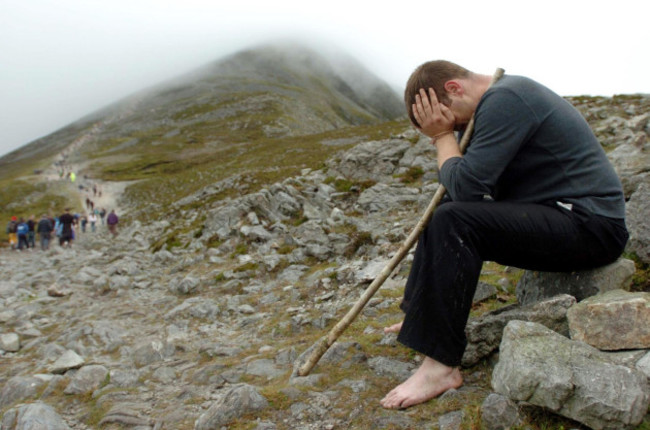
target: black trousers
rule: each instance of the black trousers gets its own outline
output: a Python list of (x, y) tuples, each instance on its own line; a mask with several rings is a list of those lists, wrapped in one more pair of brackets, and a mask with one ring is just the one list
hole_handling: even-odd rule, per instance
[(532, 270), (560, 272), (591, 269), (613, 262), (621, 255), (628, 238), (624, 221), (594, 215), (576, 208), (569, 210), (552, 203), (540, 204), (483, 201), (479, 202), (447, 202), (437, 208), (429, 224), (419, 239), (401, 307), (406, 314), (398, 339), (403, 344), (448, 366), (459, 366), (466, 345), (465, 328), (483, 261), (494, 261), (501, 264)]

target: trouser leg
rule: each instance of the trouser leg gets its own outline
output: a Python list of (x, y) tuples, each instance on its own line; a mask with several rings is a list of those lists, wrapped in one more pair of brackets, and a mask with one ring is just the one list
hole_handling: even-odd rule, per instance
[(614, 261), (622, 252), (627, 236), (625, 231), (615, 231), (608, 225), (604, 225), (599, 217), (583, 217), (562, 208), (543, 205), (494, 202), (450, 202), (440, 206), (420, 238), (405, 291), (405, 300), (402, 307), (406, 314), (398, 339), (402, 343), (449, 366), (459, 365), (466, 343), (464, 331), (483, 261), (493, 261), (526, 269), (550, 271), (567, 271), (589, 269)]

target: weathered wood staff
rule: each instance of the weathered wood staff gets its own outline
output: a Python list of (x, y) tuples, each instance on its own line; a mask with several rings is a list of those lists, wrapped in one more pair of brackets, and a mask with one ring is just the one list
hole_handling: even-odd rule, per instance
[[(330, 331), (327, 336), (320, 339), (312, 346), (313, 350), (307, 360), (298, 370), (298, 376), (306, 376), (329, 348), (355, 319), (367, 303), (406, 255), (418, 239), (446, 192), (444, 186), (440, 185), (435, 193), (433, 198), (422, 217), (401, 247), (365, 291), (357, 302), (348, 312)], [(462, 154), (466, 151), (474, 128), (474, 115), (471, 116), (459, 145)], [(498, 68), (493, 75), (490, 86), (499, 80), (504, 74), (504, 69)]]

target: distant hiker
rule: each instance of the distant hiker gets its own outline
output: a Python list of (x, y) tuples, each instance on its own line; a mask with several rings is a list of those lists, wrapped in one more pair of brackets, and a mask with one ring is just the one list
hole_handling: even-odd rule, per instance
[(118, 234), (116, 229), (119, 221), (118, 216), (116, 215), (114, 210), (111, 210), (111, 211), (107, 218), (107, 223), (109, 231), (111, 232), (114, 237)]
[(27, 235), (29, 231), (29, 227), (25, 220), (21, 217), (18, 222), (16, 229), (16, 232), (18, 240), (18, 249), (22, 251), (23, 248), (29, 249), (28, 239), (27, 241)]
[(81, 228), (81, 232), (84, 233), (86, 232), (86, 226), (88, 222), (88, 220), (86, 216), (84, 215), (82, 216), (81, 217), (81, 222), (80, 220)]
[(88, 216), (88, 222), (90, 223), (91, 231), (94, 232), (95, 232), (96, 228), (97, 217), (95, 214), (95, 212), (90, 212), (90, 213)]
[(31, 215), (27, 223), (29, 230), (27, 236), (27, 240), (29, 245), (33, 250), (35, 247), (35, 228), (36, 226), (35, 215)]
[(96, 196), (97, 194), (97, 188), (96, 184), (93, 184), (93, 196)]
[(61, 231), (59, 237), (59, 242), (60, 246), (66, 246), (70, 247), (74, 238), (73, 226), (75, 222), (74, 216), (70, 213), (70, 209), (66, 208), (64, 213), (59, 218), (60, 227)]
[(99, 212), (99, 215), (101, 220), (101, 224), (104, 225), (105, 220), (104, 219), (106, 215), (106, 211), (103, 207)]
[(51, 234), (54, 228), (52, 223), (50, 219), (44, 213), (36, 228), (36, 230), (40, 237), (40, 245), (42, 250), (45, 251), (49, 249), (49, 245), (51, 238)]
[(17, 218), (16, 216), (12, 216), (6, 227), (6, 232), (8, 235), (9, 239), (9, 243), (12, 250), (16, 249), (18, 242), (16, 231), (17, 223)]

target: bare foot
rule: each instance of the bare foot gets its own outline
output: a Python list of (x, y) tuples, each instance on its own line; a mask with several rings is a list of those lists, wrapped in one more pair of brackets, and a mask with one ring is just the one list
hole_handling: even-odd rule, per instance
[(403, 322), (403, 321), (384, 328), (384, 333), (399, 333), (402, 327)]
[(454, 367), (449, 367), (426, 356), (422, 364), (414, 374), (387, 394), (380, 402), (384, 408), (393, 409), (399, 409), (408, 407), (425, 402), (441, 394), (450, 389), (459, 387), (463, 384), (462, 376), (459, 369)]

